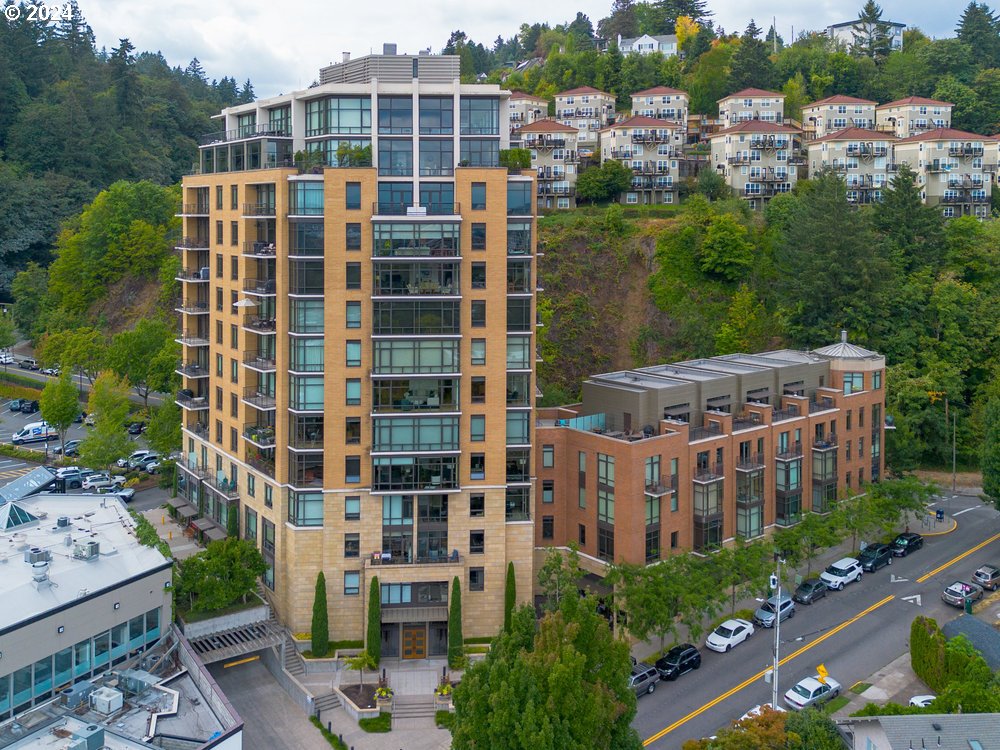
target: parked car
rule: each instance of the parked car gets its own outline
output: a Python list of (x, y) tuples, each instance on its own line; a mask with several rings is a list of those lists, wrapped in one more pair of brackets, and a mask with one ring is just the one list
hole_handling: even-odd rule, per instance
[(82, 441), (77, 439), (66, 441), (64, 446), (56, 446), (53, 450), (54, 454), (61, 455), (65, 449), (65, 456), (77, 456), (79, 447)]
[(701, 664), (701, 655), (697, 648), (689, 643), (674, 646), (654, 664), (661, 679), (671, 681), (688, 672), (699, 668)]
[(0, 365), (12, 365), (16, 363), (15, 359), (9, 350), (3, 349), (5, 350), (0, 350)]
[(773, 627), (777, 622), (794, 617), (795, 607), (793, 600), (787, 593), (782, 593), (780, 598), (776, 595), (771, 597), (760, 606), (753, 615), (753, 624), (767, 628)]
[(765, 712), (766, 711), (774, 711), (782, 713), (787, 713), (787, 710), (777, 705), (774, 706), (770, 703), (765, 703), (753, 707), (740, 717), (739, 721), (756, 717)]
[(888, 544), (869, 544), (859, 555), (858, 559), (861, 563), (862, 567), (865, 572), (874, 572), (884, 566), (891, 565), (893, 556), (892, 549)]
[(24, 400), (22, 402), (20, 411), (24, 414), (30, 414), (37, 413), (40, 407), (38, 400)]
[(924, 542), (923, 538), (920, 534), (912, 532), (906, 532), (898, 535), (891, 545), (894, 556), (905, 557), (911, 552), (921, 548)]
[(39, 366), (37, 362), (34, 358), (26, 358), (18, 361), (18, 366), (23, 369), (36, 371), (39, 370)]
[(986, 589), (992, 591), (996, 591), (1000, 586), (1000, 566), (989, 564), (985, 564), (975, 571), (973, 578), (974, 582)]
[(821, 682), (818, 675), (801, 680), (784, 694), (784, 701), (791, 708), (798, 710), (818, 705), (834, 698), (840, 693), (841, 687), (840, 683), (828, 676), (824, 678), (826, 682)]
[(124, 488), (116, 486), (109, 486), (96, 489), (96, 493), (100, 495), (105, 495), (116, 496), (126, 503), (131, 502), (135, 494), (135, 489), (130, 487)]
[(727, 620), (718, 626), (706, 639), (706, 647), (718, 652), (727, 652), (733, 647), (740, 644), (754, 634), (754, 626), (747, 620), (737, 618)]
[(80, 424), (84, 423), (84, 422), (87, 417), (87, 412), (81, 411), (74, 420), (74, 423)]
[(71, 470), (60, 470), (55, 477), (64, 481), (66, 490), (81, 489), (84, 479), (78, 469), (75, 468)]
[(812, 604), (818, 599), (826, 596), (828, 588), (825, 582), (817, 577), (812, 577), (802, 581), (796, 589), (793, 595), (794, 601), (804, 604)]
[(20, 412), (20, 410), (24, 400), (19, 398), (17, 399), (12, 399), (9, 403), (8, 407), (10, 412)]
[(128, 468), (133, 460), (138, 460), (152, 452), (148, 449), (140, 449), (135, 451), (126, 458), (118, 459), (117, 464), (118, 468)]
[(125, 476), (117, 475), (113, 476), (107, 473), (94, 473), (84, 479), (83, 484), (83, 489), (90, 490), (105, 487), (123, 486), (126, 480)]
[(827, 567), (820, 577), (827, 585), (829, 589), (842, 590), (846, 584), (862, 579), (863, 571), (861, 564), (857, 559), (848, 557), (840, 560)]
[(161, 460), (159, 454), (152, 452), (148, 452), (144, 455), (130, 460), (128, 468), (141, 471), (145, 469), (148, 464)]
[(133, 435), (139, 435), (146, 430), (146, 423), (142, 421), (133, 421), (127, 426), (127, 430), (128, 434)]
[(91, 414), (84, 416), (83, 423), (86, 426), (94, 426), (96, 423), (94, 416)]
[(917, 695), (912, 697), (909, 701), (909, 706), (916, 707), (926, 708), (935, 700), (937, 696), (927, 694), (929, 695)]
[(964, 607), (967, 602), (973, 602), (982, 598), (984, 594), (983, 588), (977, 584), (961, 581), (956, 581), (945, 588), (941, 596), (942, 600), (949, 604), (959, 607)]
[(59, 368), (48, 367), (40, 370), (41, 374), (51, 376), (58, 377), (61, 372)]
[(629, 686), (635, 693), (637, 697), (644, 694), (649, 694), (653, 693), (660, 678), (656, 669), (648, 664), (641, 662), (632, 667)]

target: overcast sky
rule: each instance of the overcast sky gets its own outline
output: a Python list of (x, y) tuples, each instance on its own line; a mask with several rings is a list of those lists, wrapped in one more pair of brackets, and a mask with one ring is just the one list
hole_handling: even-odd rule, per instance
[[(259, 98), (307, 87), (317, 76), (318, 69), (349, 51), (354, 57), (380, 51), (383, 42), (397, 42), (399, 52), (413, 53), (428, 46), (438, 53), (452, 30), (463, 29), (470, 38), (489, 46), (497, 36), (513, 37), (522, 22), (546, 22), (553, 25), (573, 19), (578, 11), (587, 14), (594, 25), (609, 12), (611, 0), (548, 0), (538, 5), (500, 0), (328, 0), (173, 0), (167, 3), (144, 0), (79, 0), (80, 7), (95, 33), (98, 47), (115, 48), (119, 38), (128, 37), (139, 51), (160, 51), (171, 65), (185, 66), (194, 56), (200, 60), (210, 79), (231, 75), (241, 82), (250, 77)], [(751, 4), (741, 0), (707, 0), (716, 22), (729, 31), (744, 28), (752, 15), (765, 29), (776, 16), (779, 33), (787, 40), (796, 32), (856, 18), (864, 0), (772, 0)], [(925, 33), (936, 37), (952, 35), (965, 0), (938, 3), (931, 0), (883, 0), (884, 18), (920, 27)]]

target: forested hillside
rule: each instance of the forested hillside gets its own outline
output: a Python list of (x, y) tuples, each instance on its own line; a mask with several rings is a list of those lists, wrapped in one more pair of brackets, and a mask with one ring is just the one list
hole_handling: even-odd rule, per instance
[(976, 464), (984, 432), (983, 413), (988, 399), (1000, 397), (1000, 307), (1000, 224), (965, 217), (945, 222), (938, 211), (922, 205), (910, 170), (901, 169), (881, 205), (860, 210), (848, 206), (843, 182), (831, 172), (801, 186), (797, 192), (774, 198), (764, 214), (754, 214), (739, 200), (710, 201), (696, 194), (668, 219), (625, 218), (617, 205), (600, 215), (548, 216), (540, 221), (543, 256), (540, 262), (543, 364), (538, 373), (547, 404), (576, 399), (583, 376), (596, 372), (699, 356), (782, 347), (814, 348), (834, 342), (845, 328), (852, 342), (883, 352), (888, 358), (888, 411), (897, 422), (888, 444), (893, 469), (950, 462), (950, 431), (945, 424), (944, 394), (957, 417), (959, 461)]
[(249, 80), (240, 87), (232, 77), (210, 82), (196, 59), (183, 69), (170, 66), (158, 52), (138, 52), (126, 38), (110, 51), (96, 48), (92, 31), (74, 2), (72, 19), (39, 24), (22, 11), (19, 22), (0, 21), (0, 297), (8, 298), (12, 276), (32, 261), (48, 266), (61, 221), (79, 213), (84, 204), (117, 180), (148, 180), (161, 185), (173, 185), (189, 169), (197, 153), (196, 136), (212, 129), (209, 118), (225, 106), (255, 97)]

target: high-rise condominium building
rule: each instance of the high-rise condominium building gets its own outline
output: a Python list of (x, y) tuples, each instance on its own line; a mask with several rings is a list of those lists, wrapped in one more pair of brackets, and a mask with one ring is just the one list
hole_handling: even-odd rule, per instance
[(220, 116), (223, 131), (204, 139), (197, 173), (183, 179), (182, 314), (184, 439), (183, 492), (202, 518), (194, 524), (215, 534), (238, 525), (241, 535), (258, 543), (270, 567), (264, 579), (279, 618), (295, 632), (309, 631), (317, 573), (326, 573), (331, 639), (364, 637), (371, 580), (378, 577), (383, 654), (417, 658), (446, 651), (449, 590), (456, 577), (462, 584), (465, 635), (493, 635), (502, 624), (505, 572), (513, 561), (521, 600), (531, 595), (535, 340), (535, 189), (533, 177), (499, 168), (499, 152), (508, 145), (507, 93), (496, 86), (460, 84), (458, 56), (397, 55), (391, 47), (384, 53), (328, 66), (312, 88), (225, 109)]

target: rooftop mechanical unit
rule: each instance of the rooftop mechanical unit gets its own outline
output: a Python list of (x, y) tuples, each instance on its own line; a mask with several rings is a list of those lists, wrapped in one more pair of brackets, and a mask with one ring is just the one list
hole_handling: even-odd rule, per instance
[(92, 709), (102, 714), (109, 715), (121, 710), (123, 706), (124, 700), (122, 692), (108, 687), (102, 687), (93, 691), (90, 695), (90, 704)]
[(63, 702), (66, 704), (66, 708), (75, 708), (86, 701), (94, 690), (94, 684), (89, 680), (81, 680), (62, 691)]
[(100, 547), (99, 542), (92, 540), (88, 540), (75, 543), (73, 556), (78, 559), (85, 560), (89, 560), (99, 557)]
[(101, 726), (92, 724), (75, 731), (73, 735), (74, 744), (71, 747), (83, 750), (101, 750), (105, 745), (105, 729)]

